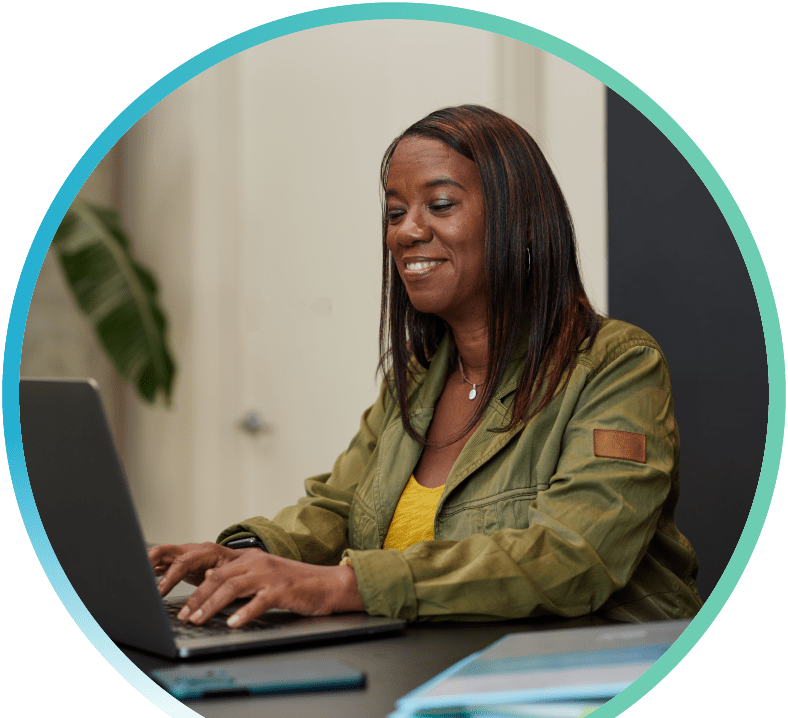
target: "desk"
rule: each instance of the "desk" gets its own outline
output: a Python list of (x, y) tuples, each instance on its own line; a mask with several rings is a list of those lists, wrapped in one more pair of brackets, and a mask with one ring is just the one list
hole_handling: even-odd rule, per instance
[[(383, 718), (394, 710), (396, 700), (466, 656), (487, 646), (508, 633), (607, 624), (612, 622), (592, 615), (572, 620), (551, 618), (488, 623), (459, 623), (451, 622), (410, 624), (402, 632), (374, 637), (269, 650), (263, 653), (224, 658), (220, 660), (252, 662), (264, 672), (266, 664), (293, 659), (298, 660), (333, 658), (363, 671), (367, 674), (366, 687), (359, 689), (255, 697), (239, 696), (184, 702), (188, 707), (207, 718), (312, 718)], [(146, 674), (156, 668), (172, 666), (173, 662), (120, 646), (124, 653)]]

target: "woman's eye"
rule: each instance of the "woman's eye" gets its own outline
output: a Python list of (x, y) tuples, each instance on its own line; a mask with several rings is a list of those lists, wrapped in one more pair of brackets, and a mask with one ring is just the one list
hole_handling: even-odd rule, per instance
[(454, 202), (439, 202), (430, 205), (430, 209), (435, 212), (441, 212), (450, 209), (457, 204)]
[(397, 220), (405, 214), (404, 210), (398, 209), (394, 209), (387, 211), (386, 216), (387, 221), (391, 222)]

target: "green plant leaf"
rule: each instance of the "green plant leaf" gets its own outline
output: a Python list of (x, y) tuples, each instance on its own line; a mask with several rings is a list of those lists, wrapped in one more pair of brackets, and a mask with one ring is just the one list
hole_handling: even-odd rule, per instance
[(67, 212), (54, 237), (52, 247), (56, 250), (68, 284), (80, 309), (85, 313), (114, 366), (123, 378), (133, 384), (144, 399), (153, 403), (161, 392), (168, 404), (170, 400), (175, 369), (175, 365), (167, 346), (167, 321), (157, 302), (157, 285), (153, 275), (133, 259), (128, 239), (122, 228), (118, 212), (75, 200)]

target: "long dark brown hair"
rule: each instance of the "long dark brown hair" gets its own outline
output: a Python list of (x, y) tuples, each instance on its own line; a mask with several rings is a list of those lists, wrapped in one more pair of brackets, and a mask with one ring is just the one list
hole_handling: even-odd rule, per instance
[[(485, 271), (488, 339), (488, 372), (475, 413), (460, 435), (464, 434), (479, 420), (502, 379), (523, 330), (528, 329), (528, 346), (507, 430), (533, 417), (555, 396), (563, 371), (571, 364), (583, 339), (595, 337), (600, 321), (583, 288), (578, 264), (573, 223), (563, 194), (541, 150), (530, 135), (515, 122), (492, 110), (475, 104), (439, 109), (406, 129), (386, 150), (381, 167), (381, 182), (384, 198), (390, 161), (399, 142), (408, 136), (436, 139), (476, 163), (481, 179), (485, 211)], [(410, 381), (419, 370), (413, 359), (425, 370), (448, 327), (438, 316), (418, 312), (410, 302), (404, 285), (386, 247), (387, 215), (384, 199), (383, 214), (383, 279), (380, 333), (380, 365), (389, 389), (400, 406), (404, 428), (413, 439), (427, 443), (412, 427), (407, 404)], [(451, 337), (451, 369), (457, 366), (458, 351)]]

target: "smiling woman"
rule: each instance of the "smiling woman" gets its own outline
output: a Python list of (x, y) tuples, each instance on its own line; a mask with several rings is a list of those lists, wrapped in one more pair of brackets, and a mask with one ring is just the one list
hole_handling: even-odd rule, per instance
[(386, 245), (391, 254), (411, 302), (419, 312), (433, 314), (447, 322), (478, 330), (485, 323), (484, 220), (484, 201), (479, 173), (475, 163), (435, 139), (412, 137), (399, 143), (389, 165), (386, 185), (387, 219)]
[(636, 621), (693, 616), (702, 605), (694, 582), (698, 567), (694, 551), (675, 525), (679, 443), (667, 365), (658, 344), (641, 329), (596, 315), (581, 284), (571, 219), (561, 191), (539, 148), (522, 128), (496, 112), (476, 105), (437, 110), (405, 131), (385, 152), (381, 173), (384, 192), (383, 239), (385, 245), (380, 348), (385, 377), (378, 401), (363, 415), (359, 431), (330, 472), (306, 480), (306, 497), (271, 520), (256, 517), (228, 527), (214, 544), (159, 546), (149, 552), (164, 595), (182, 578), (199, 585), (179, 617), (200, 625), (237, 598), (250, 598), (227, 622), (236, 628), (274, 606), (312, 615), (359, 610), (413, 620), (514, 618), (550, 614), (574, 616), (595, 612), (613, 619)]
[[(410, 351), (423, 367), (450, 325), (452, 345), (466, 344), (462, 351), (452, 351), (452, 365), (471, 387), (475, 399), (477, 386), (487, 384), (465, 431), (477, 424), (505, 371), (524, 325), (530, 325), (529, 350), (510, 422), (510, 427), (542, 408), (558, 387), (561, 371), (547, 372), (552, 363), (563, 370), (584, 338), (593, 338), (599, 324), (580, 279), (573, 227), (566, 201), (544, 155), (529, 134), (517, 124), (488, 108), (464, 106), (437, 111), (411, 126), (391, 144), (384, 156), (381, 175), (387, 198), (397, 196), (401, 173), (415, 181), (420, 176), (427, 196), (447, 178), (457, 200), (435, 201), (430, 215), (452, 219), (438, 225), (450, 246), (442, 251), (455, 254), (454, 267), (442, 276), (453, 288), (437, 281), (416, 283), (401, 262), (396, 247), (408, 243), (408, 234), (392, 247), (405, 209), (387, 208), (384, 218), (385, 242), (399, 271), (390, 273), (389, 256), (384, 253), (384, 295), (390, 286), (388, 338), (381, 333), (381, 357), (391, 357), (401, 406)], [(421, 290), (430, 287), (463, 314), (462, 318), (419, 306)], [(535, 405), (537, 390), (548, 376), (548, 385)], [(403, 416), (404, 428), (415, 439), (406, 411)], [(478, 376), (480, 361), (483, 375), (473, 384), (465, 375)], [(425, 245), (437, 252), (431, 239)], [(399, 163), (411, 161), (402, 171)], [(404, 255), (416, 253), (412, 247)]]

